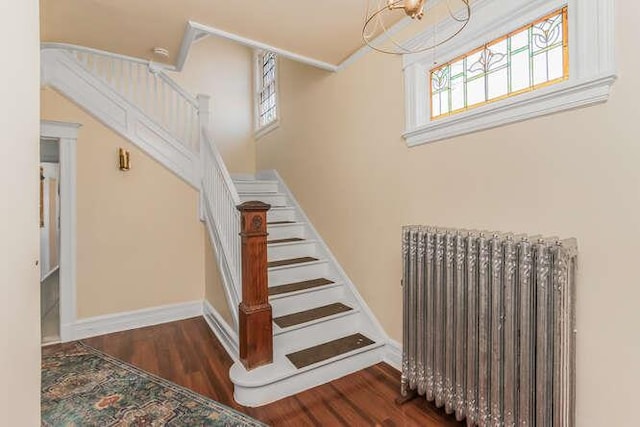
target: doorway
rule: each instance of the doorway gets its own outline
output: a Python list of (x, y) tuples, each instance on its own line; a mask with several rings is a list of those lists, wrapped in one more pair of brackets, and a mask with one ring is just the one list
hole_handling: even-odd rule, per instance
[(67, 342), (75, 339), (76, 305), (76, 146), (79, 124), (48, 121), (41, 121), (41, 228), (41, 312), (43, 345), (58, 342)]
[(60, 341), (60, 326), (59, 303), (60, 290), (59, 265), (60, 241), (60, 169), (59, 140), (41, 139), (40, 144), (40, 200), (39, 204), (40, 248), (41, 322), (41, 334), (42, 344), (56, 343)]

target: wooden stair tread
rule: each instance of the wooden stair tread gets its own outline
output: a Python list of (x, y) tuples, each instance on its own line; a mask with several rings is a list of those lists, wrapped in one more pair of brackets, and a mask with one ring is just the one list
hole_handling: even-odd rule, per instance
[(284, 239), (279, 239), (271, 240), (267, 241), (267, 244), (272, 244), (287, 243), (291, 243), (298, 242), (306, 240), (302, 238), (286, 238)]
[(350, 306), (340, 303), (331, 304), (279, 317), (273, 319), (274, 323), (281, 328), (285, 328), (290, 327), (337, 314), (353, 310)]
[(281, 260), (268, 262), (268, 268), (286, 266), (318, 261), (318, 258), (308, 257), (300, 257), (302, 258), (297, 258)]
[(306, 281), (291, 283), (283, 285), (271, 287), (269, 289), (269, 295), (272, 296), (277, 295), (304, 290), (336, 283), (332, 281), (324, 278), (320, 278)]
[(300, 369), (305, 367), (334, 357), (346, 353), (363, 348), (375, 343), (374, 341), (359, 333), (344, 337), (286, 355), (286, 356), (296, 368)]

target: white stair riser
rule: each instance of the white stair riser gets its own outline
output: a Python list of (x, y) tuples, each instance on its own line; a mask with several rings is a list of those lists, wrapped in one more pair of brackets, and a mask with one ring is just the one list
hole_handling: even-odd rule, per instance
[(268, 239), (271, 240), (283, 239), (292, 238), (305, 238), (305, 227), (301, 224), (294, 224), (292, 225), (288, 225), (268, 226), (267, 230), (268, 232)]
[(325, 277), (328, 272), (328, 267), (327, 263), (313, 263), (315, 264), (304, 265), (280, 269), (269, 269), (268, 274), (268, 280), (269, 286), (274, 286)]
[(360, 313), (354, 313), (304, 327), (288, 331), (274, 336), (274, 346), (286, 354), (317, 345), (320, 343), (327, 342), (360, 332), (357, 326), (361, 324), (358, 318)]
[(243, 181), (239, 180), (234, 182), (236, 188), (239, 193), (245, 192), (258, 193), (264, 192), (269, 193), (278, 193), (278, 183), (275, 181)]
[(311, 370), (302, 375), (294, 375), (261, 387), (246, 387), (238, 384), (234, 385), (234, 399), (240, 404), (245, 406), (254, 407), (266, 404), (328, 382), (376, 364), (383, 360), (384, 346), (369, 350)]
[(259, 201), (268, 204), (272, 206), (287, 206), (287, 196), (280, 194), (273, 194), (269, 193), (261, 194), (257, 193), (245, 194), (241, 193), (239, 194), (241, 202), (255, 201)]
[[(273, 309), (273, 316), (276, 317), (317, 307), (333, 303), (344, 300), (344, 287), (338, 286), (325, 289), (320, 288), (316, 291), (296, 295), (284, 298), (271, 299), (270, 303)], [(346, 304), (352, 306), (350, 303), (344, 302)]]
[(295, 221), (297, 220), (294, 208), (271, 208), (267, 213), (267, 222)]
[(306, 241), (304, 242), (300, 242), (283, 244), (271, 245), (268, 246), (268, 257), (269, 261), (281, 260), (294, 258), (307, 257), (313, 257), (317, 255), (317, 251), (315, 242)]

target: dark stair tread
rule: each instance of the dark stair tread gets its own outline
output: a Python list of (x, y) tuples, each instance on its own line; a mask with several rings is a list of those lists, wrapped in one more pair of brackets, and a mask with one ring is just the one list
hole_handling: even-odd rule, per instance
[(319, 260), (317, 258), (309, 257), (300, 257), (302, 258), (297, 258), (281, 260), (268, 262), (268, 268), (299, 264), (317, 261)]
[(272, 319), (280, 328), (285, 328), (309, 322), (326, 317), (353, 310), (351, 307), (341, 303), (334, 303), (328, 305), (283, 316)]
[(273, 222), (268, 222), (267, 225), (281, 225), (290, 224), (294, 224), (297, 222), (295, 221), (277, 221)]
[(291, 243), (303, 241), (306, 239), (300, 238), (287, 238), (285, 239), (281, 239), (271, 240), (267, 241), (267, 244), (289, 243)]
[(341, 354), (347, 353), (358, 349), (363, 348), (375, 343), (374, 341), (359, 333), (328, 342), (293, 353), (286, 356), (298, 369), (332, 358)]
[(286, 284), (272, 287), (269, 288), (269, 294), (270, 296), (299, 291), (327, 285), (336, 283), (332, 281), (324, 278), (320, 278), (311, 280)]

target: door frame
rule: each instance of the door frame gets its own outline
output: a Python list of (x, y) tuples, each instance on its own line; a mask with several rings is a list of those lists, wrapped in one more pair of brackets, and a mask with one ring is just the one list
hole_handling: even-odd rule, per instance
[(76, 223), (77, 216), (76, 207), (76, 179), (77, 175), (76, 150), (78, 131), (81, 125), (76, 123), (49, 121), (41, 120), (40, 133), (41, 138), (59, 141), (60, 159), (60, 232), (59, 269), (60, 297), (60, 342), (74, 341), (74, 329), (77, 315), (76, 308)]

